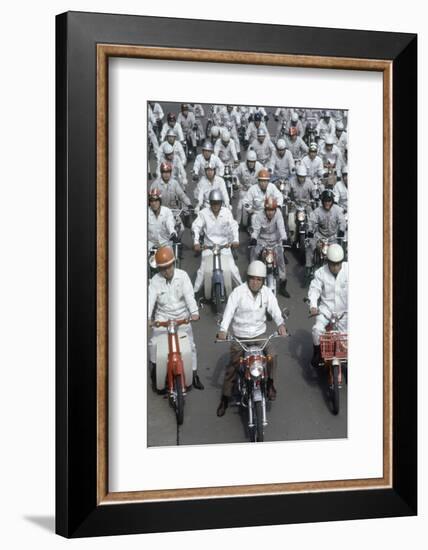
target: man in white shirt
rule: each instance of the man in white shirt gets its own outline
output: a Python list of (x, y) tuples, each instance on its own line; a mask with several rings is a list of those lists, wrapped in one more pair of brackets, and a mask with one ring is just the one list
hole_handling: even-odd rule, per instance
[(270, 178), (271, 176), (268, 170), (263, 169), (258, 172), (258, 183), (251, 186), (247, 193), (246, 197), (244, 199), (244, 207), (249, 214), (262, 210), (264, 206), (264, 202), (267, 197), (271, 196), (275, 198), (279, 207), (282, 207), (283, 203), (283, 196), (274, 184), (270, 183)]
[[(192, 225), (192, 232), (194, 240), (194, 247), (195, 252), (201, 252), (201, 246), (199, 240), (201, 234), (204, 233), (204, 241), (206, 245), (211, 246), (215, 244), (221, 245), (230, 244), (232, 248), (239, 248), (239, 231), (238, 224), (229, 209), (222, 206), (223, 200), (222, 193), (217, 189), (210, 191), (209, 198), (209, 203), (210, 207), (201, 210)], [(231, 277), (235, 284), (240, 285), (242, 282), (238, 268), (235, 263), (230, 248), (224, 248), (221, 252), (221, 256), (227, 256), (230, 269)], [(202, 286), (204, 279), (204, 269), (203, 266), (206, 265), (205, 257), (212, 255), (212, 250), (203, 250), (201, 257), (201, 264), (197, 272), (194, 287), (194, 293), (198, 294)]]
[(197, 207), (197, 212), (203, 208), (209, 206), (209, 195), (212, 190), (217, 189), (221, 192), (223, 198), (223, 202), (226, 207), (229, 208), (230, 202), (224, 179), (216, 175), (216, 165), (215, 160), (211, 159), (205, 163), (205, 175), (198, 184)]
[(223, 164), (230, 164), (230, 165), (238, 163), (238, 158), (235, 143), (234, 141), (230, 139), (230, 132), (224, 128), (221, 132), (221, 139), (217, 140), (214, 148), (214, 154), (221, 160)]
[(270, 160), (275, 153), (275, 147), (267, 133), (264, 128), (259, 128), (257, 131), (257, 138), (253, 140), (250, 144), (249, 149), (256, 151), (257, 159), (262, 165), (267, 166)]
[(148, 202), (149, 200), (148, 223), (148, 247), (150, 251), (153, 247), (158, 248), (162, 246), (169, 245), (172, 241), (176, 241), (178, 238), (176, 233), (174, 216), (169, 208), (161, 205), (161, 192), (157, 189), (152, 189), (149, 193)]
[[(286, 336), (287, 332), (277, 299), (273, 294), (264, 284), (266, 276), (266, 265), (259, 261), (254, 261), (249, 264), (247, 272), (247, 281), (234, 289), (228, 300), (217, 337), (221, 340), (227, 340), (228, 325), (232, 324), (232, 333), (239, 339), (249, 339), (264, 338), (266, 331), (266, 314), (269, 313), (276, 324), (279, 336)], [(226, 370), (221, 401), (217, 409), (217, 416), (224, 416), (229, 400), (232, 394), (233, 385), (240, 362), (240, 358), (242, 354), (242, 349), (237, 343), (233, 342), (230, 349), (230, 363)], [(265, 354), (273, 357), (268, 363), (268, 376), (267, 391), (269, 400), (276, 400), (276, 390), (274, 386), (274, 376), (276, 357), (273, 352), (272, 345), (268, 345), (265, 349)]]
[(310, 303), (310, 312), (312, 316), (316, 316), (316, 320), (312, 330), (313, 346), (313, 355), (311, 363), (316, 368), (319, 364), (321, 358), (320, 349), (320, 336), (325, 332), (325, 328), (328, 323), (332, 313), (340, 314), (344, 313), (344, 315), (338, 323), (338, 329), (342, 332), (347, 332), (348, 288), (348, 266), (347, 262), (343, 262), (344, 254), (342, 247), (338, 244), (332, 244), (329, 248), (327, 254), (328, 263), (317, 270), (311, 283), (309, 289), (308, 296)]
[(248, 216), (246, 211), (243, 206), (246, 195), (249, 189), (252, 185), (257, 184), (257, 176), (259, 172), (263, 167), (257, 160), (257, 155), (253, 150), (248, 151), (246, 161), (241, 162), (234, 175), (237, 177), (239, 190), (238, 197), (238, 202), (236, 212), (236, 218), (239, 224), (246, 225)]
[[(198, 307), (194, 297), (190, 279), (185, 271), (174, 267), (175, 256), (172, 249), (166, 246), (158, 249), (155, 256), (155, 263), (159, 272), (150, 280), (148, 296), (149, 300), (148, 311), (149, 322), (153, 321), (165, 321), (171, 319), (189, 319), (196, 322), (199, 318)], [(197, 353), (191, 324), (180, 325), (179, 332), (187, 333), (192, 352), (193, 387), (200, 390), (205, 389), (197, 373)], [(149, 353), (152, 366), (152, 381), (154, 380), (156, 356), (156, 342), (159, 335), (167, 331), (166, 327), (154, 327), (149, 344)]]

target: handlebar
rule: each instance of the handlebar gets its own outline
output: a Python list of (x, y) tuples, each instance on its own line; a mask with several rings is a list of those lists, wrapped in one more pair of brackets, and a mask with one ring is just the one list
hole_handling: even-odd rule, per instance
[(260, 352), (264, 350), (271, 339), (276, 338), (280, 338), (292, 335), (288, 333), (283, 336), (279, 335), (277, 331), (274, 331), (270, 336), (266, 338), (244, 339), (239, 339), (233, 335), (229, 335), (229, 337), (224, 340), (221, 340), (216, 338), (214, 342), (217, 343), (223, 343), (235, 341), (240, 345), (243, 350), (247, 352), (251, 350), (244, 344), (254, 342), (265, 342), (260, 348)]
[(157, 328), (162, 327), (167, 327), (171, 324), (175, 324), (176, 326), (180, 326), (186, 324), (188, 324), (193, 321), (189, 318), (190, 319), (181, 319), (177, 320), (173, 319), (170, 319), (166, 321), (155, 321), (151, 324)]
[(220, 250), (227, 248), (230, 248), (232, 243), (227, 243), (224, 245), (204, 245), (202, 246), (202, 250), (212, 250), (216, 248), (217, 248)]

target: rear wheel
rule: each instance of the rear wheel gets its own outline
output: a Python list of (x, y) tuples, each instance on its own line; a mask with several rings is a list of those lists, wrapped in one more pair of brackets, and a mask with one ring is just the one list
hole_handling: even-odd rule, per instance
[(304, 264), (305, 260), (305, 236), (302, 232), (302, 234), (299, 234), (299, 240), (298, 242), (300, 259)]
[(174, 379), (174, 387), (176, 398), (175, 407), (177, 422), (178, 425), (182, 425), (184, 417), (184, 398), (183, 394), (181, 376), (177, 374)]
[(331, 368), (333, 368), (333, 382), (331, 390), (332, 404), (332, 410), (333, 414), (337, 415), (339, 411), (339, 365), (335, 365)]

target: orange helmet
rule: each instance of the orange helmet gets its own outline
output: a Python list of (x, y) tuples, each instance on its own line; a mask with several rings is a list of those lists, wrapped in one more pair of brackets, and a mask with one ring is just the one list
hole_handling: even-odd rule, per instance
[(258, 173), (258, 180), (270, 180), (270, 172), (266, 169), (262, 168)]
[(171, 172), (172, 170), (172, 165), (168, 162), (162, 162), (160, 165), (160, 171), (161, 173), (166, 172)]
[(290, 127), (289, 130), (289, 135), (292, 136), (297, 136), (297, 128), (295, 127)]
[(174, 252), (171, 247), (167, 246), (163, 246), (157, 250), (154, 259), (154, 263), (157, 268), (162, 267), (167, 267), (171, 265), (175, 260)]
[(277, 206), (278, 206), (276, 198), (272, 197), (273, 196), (269, 196), (265, 198), (264, 204), (264, 208), (270, 210), (276, 210)]
[(157, 200), (161, 201), (162, 195), (160, 190), (156, 188), (149, 191), (149, 195), (148, 196), (149, 202), (152, 200)]

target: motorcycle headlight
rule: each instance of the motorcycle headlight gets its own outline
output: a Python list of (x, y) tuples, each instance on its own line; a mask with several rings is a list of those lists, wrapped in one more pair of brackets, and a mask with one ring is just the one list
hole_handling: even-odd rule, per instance
[(283, 192), (285, 188), (285, 184), (283, 183), (281, 183), (279, 187), (280, 191)]
[(273, 254), (274, 253), (270, 252), (266, 254), (266, 263), (273, 263)]
[(300, 221), (304, 221), (305, 219), (305, 213), (301, 211), (300, 210), (297, 214), (297, 220)]
[(261, 357), (253, 357), (255, 358), (250, 358), (249, 367), (250, 372), (251, 376), (255, 377), (256, 378), (262, 375), (263, 371), (263, 362)]

